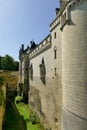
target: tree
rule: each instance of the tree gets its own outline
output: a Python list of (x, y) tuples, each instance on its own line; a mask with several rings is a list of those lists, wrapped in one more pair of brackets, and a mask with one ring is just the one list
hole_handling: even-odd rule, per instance
[(1, 59), (1, 67), (5, 70), (14, 70), (14, 59), (8, 55), (7, 55)]
[(1, 66), (1, 59), (2, 57), (0, 55), (0, 69), (2, 69)]
[(18, 71), (19, 69), (19, 62), (18, 61), (14, 61), (14, 70)]
[(14, 60), (11, 56), (7, 55), (6, 55), (3, 57), (0, 56), (0, 69), (7, 70), (11, 70), (18, 71), (19, 67), (19, 62), (18, 61), (14, 61)]

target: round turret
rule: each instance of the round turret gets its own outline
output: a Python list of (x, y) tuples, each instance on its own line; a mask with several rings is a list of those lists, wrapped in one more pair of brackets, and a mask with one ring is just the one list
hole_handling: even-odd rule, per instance
[(72, 0), (72, 2), (67, 5), (69, 8), (68, 13), (69, 21), (69, 25), (65, 25), (63, 28), (62, 35), (62, 76), (63, 94), (63, 111), (62, 126), (62, 130), (87, 130), (87, 1), (85, 0)]

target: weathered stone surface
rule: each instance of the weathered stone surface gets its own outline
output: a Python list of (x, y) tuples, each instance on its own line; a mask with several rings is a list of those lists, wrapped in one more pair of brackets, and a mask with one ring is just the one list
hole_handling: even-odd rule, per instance
[(84, 3), (77, 3), (77, 6), (74, 7), (70, 9), (71, 24), (64, 27), (63, 31), (62, 44), (62, 76), (63, 94), (63, 107), (64, 105), (63, 112), (63, 126), (62, 130), (86, 130), (87, 128), (87, 61), (86, 63), (87, 59), (87, 2), (82, 2)]

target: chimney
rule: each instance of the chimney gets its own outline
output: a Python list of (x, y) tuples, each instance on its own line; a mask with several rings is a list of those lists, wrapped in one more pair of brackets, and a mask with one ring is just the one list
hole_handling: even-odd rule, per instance
[(24, 44), (22, 44), (21, 49), (24, 50)]
[(60, 9), (58, 8), (57, 8), (55, 9), (56, 15), (57, 17)]

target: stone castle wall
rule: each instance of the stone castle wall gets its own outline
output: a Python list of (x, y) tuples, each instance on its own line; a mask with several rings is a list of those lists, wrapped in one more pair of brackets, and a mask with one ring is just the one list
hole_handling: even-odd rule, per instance
[(62, 47), (62, 76), (63, 94), (63, 123), (62, 130), (86, 130), (87, 128), (87, 2), (84, 2), (80, 1), (82, 2), (77, 2), (73, 4), (74, 5), (70, 7), (69, 17), (70, 15), (70, 23), (63, 28)]
[[(33, 80), (30, 80), (30, 96), (29, 101), (33, 108), (37, 110), (42, 118), (44, 123), (49, 126), (54, 129), (60, 129), (61, 112), (62, 102), (61, 78), (61, 68), (60, 64), (61, 58), (60, 60), (61, 54), (61, 31), (57, 28), (59, 28), (58, 26), (51, 34), (51, 40), (50, 44), (51, 44), (50, 48), (45, 51), (39, 55), (35, 57), (30, 59), (30, 66), (32, 63), (33, 73)], [(42, 80), (40, 78), (40, 67), (39, 67), (41, 63), (42, 59), (44, 59), (45, 71), (46, 71), (45, 80), (45, 84), (43, 84)], [(54, 57), (54, 50), (55, 46), (57, 50), (56, 55), (57, 53), (56, 60)], [(56, 38), (54, 38), (54, 34), (56, 31)], [(56, 71), (55, 73), (55, 69), (56, 67)], [(58, 125), (59, 123), (59, 127)], [(39, 105), (41, 106), (38, 106)]]
[[(34, 109), (38, 112), (41, 117), (42, 121), (45, 125), (45, 126), (50, 128), (53, 130), (86, 130), (87, 128), (87, 85), (86, 87), (87, 81), (87, 71), (86, 73), (87, 67), (87, 13), (87, 1), (85, 0), (72, 0), (68, 3), (64, 1), (64, 4), (61, 4), (61, 8), (57, 15), (55, 19), (50, 25), (50, 33), (39, 45), (32, 49), (28, 48), (28, 50), (22, 50), (24, 51), (20, 56), (20, 71), (21, 71), (20, 75), (21, 79), (25, 81), (26, 77), (29, 82), (29, 102)], [(26, 60), (25, 56), (27, 53), (27, 60)], [(61, 121), (62, 123), (62, 129), (61, 126)], [(55, 57), (55, 53), (57, 54)], [(62, 116), (62, 121), (61, 119)]]

